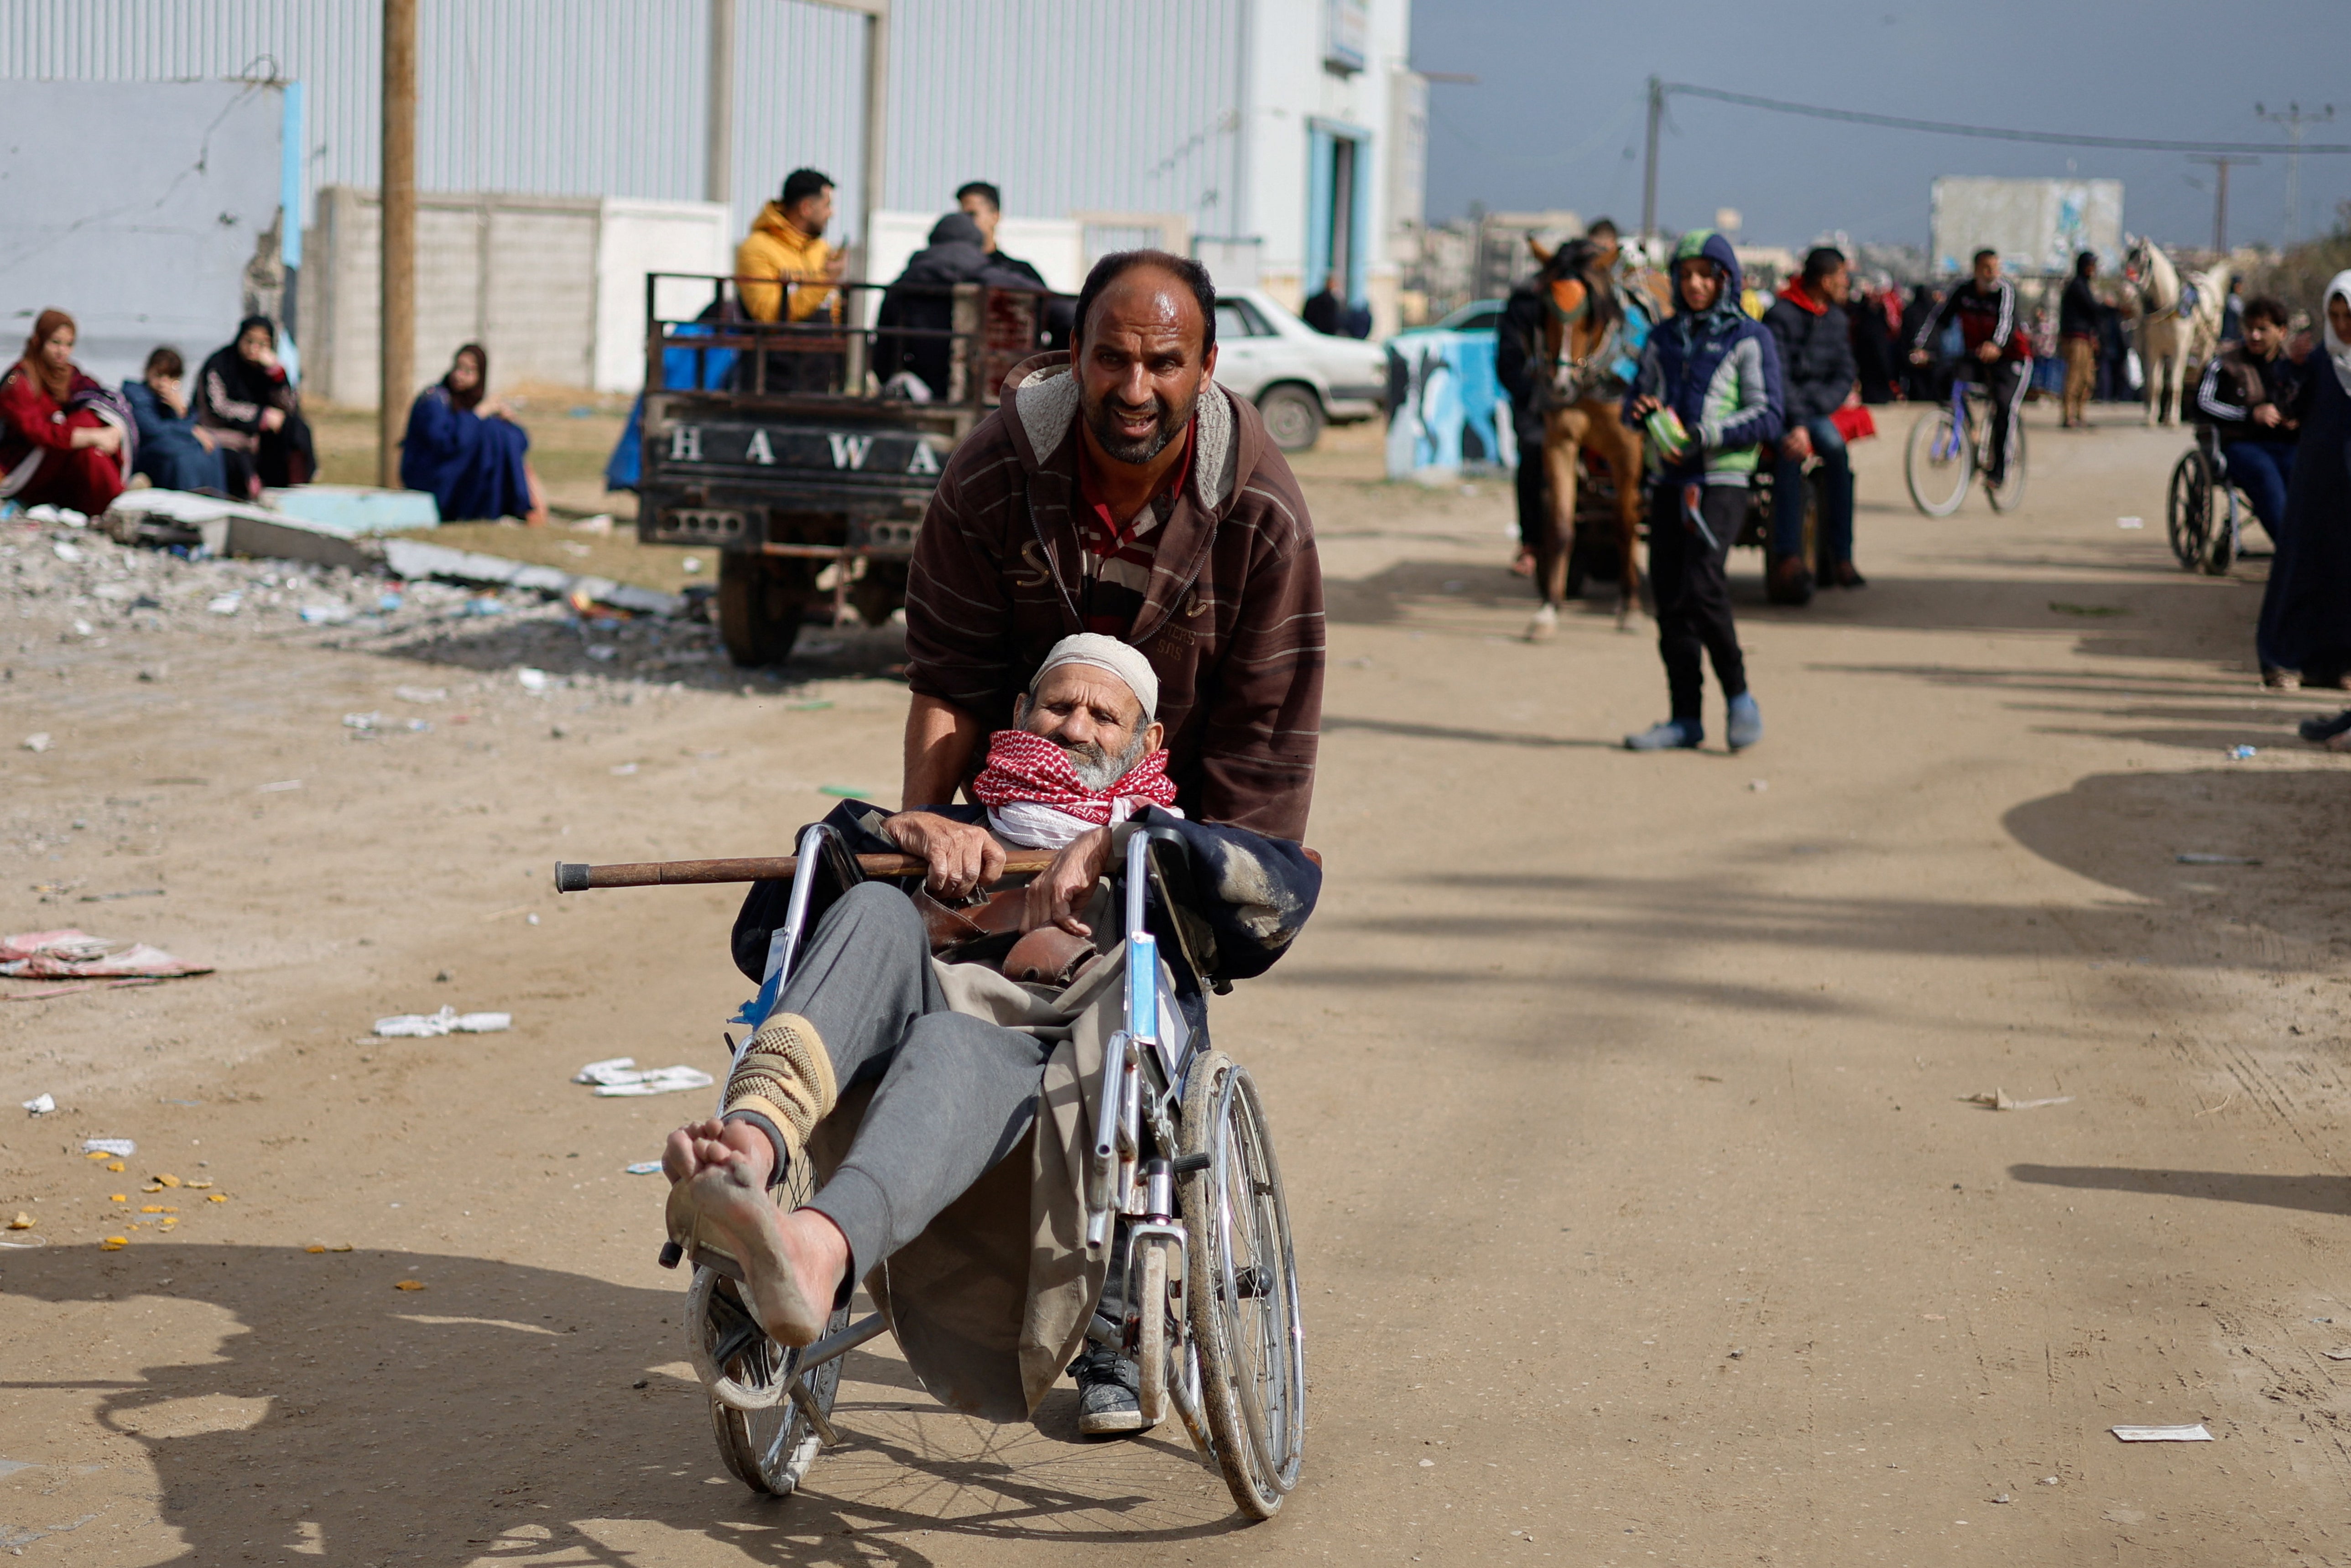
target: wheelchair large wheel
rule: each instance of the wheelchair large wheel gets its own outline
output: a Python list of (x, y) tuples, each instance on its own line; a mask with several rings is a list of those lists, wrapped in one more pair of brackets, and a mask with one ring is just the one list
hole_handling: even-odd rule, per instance
[(2001, 484), (1997, 486), (1986, 486), (1986, 497), (1994, 511), (2001, 513), (2013, 512), (2021, 506), (2025, 488), (2027, 475), (2027, 446), (2024, 423), (2020, 413), (2010, 434), (2010, 445)]
[[(797, 1352), (769, 1339), (750, 1312), (737, 1283), (706, 1268), (697, 1268), (684, 1312), (693, 1361), (723, 1375), (730, 1398), (711, 1398), (712, 1425), (721, 1457), (730, 1472), (757, 1491), (780, 1497), (793, 1492), (821, 1450), (821, 1439), (797, 1403), (785, 1394), (796, 1376)], [(829, 1417), (839, 1385), (842, 1358), (836, 1357), (809, 1375), (809, 1389), (820, 1412)], [(813, 1174), (807, 1160), (795, 1161), (778, 1195), (787, 1210), (813, 1197)], [(850, 1314), (845, 1306), (831, 1316), (827, 1334), (846, 1327)]]
[(1963, 503), (1973, 474), (1972, 445), (1957, 432), (1948, 409), (1922, 416), (1914, 423), (1906, 450), (1906, 478), (1914, 505), (1925, 515), (1940, 518), (1954, 514)]
[(2168, 494), (2167, 532), (2171, 549), (2183, 570), (2199, 570), (2207, 558), (2212, 527), (2215, 497), (2211, 473), (2201, 450), (2191, 449), (2181, 456), (2172, 473)]
[(1229, 1490), (1242, 1512), (1260, 1521), (1274, 1516), (1301, 1474), (1305, 1421), (1302, 1320), (1286, 1200), (1259, 1099), (1249, 1074), (1219, 1052), (1207, 1051), (1192, 1066), (1185, 1093), (1180, 1204), (1187, 1231), (1189, 1312), (1199, 1367), (1202, 1410)]

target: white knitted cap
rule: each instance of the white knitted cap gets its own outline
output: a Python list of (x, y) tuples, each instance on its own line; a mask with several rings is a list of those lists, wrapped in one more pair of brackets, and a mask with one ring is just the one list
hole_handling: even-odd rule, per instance
[(1033, 693), (1047, 673), (1061, 664), (1081, 664), (1100, 668), (1119, 677), (1136, 695), (1142, 709), (1141, 721), (1144, 725), (1155, 721), (1159, 680), (1147, 659), (1134, 647), (1108, 635), (1087, 632), (1068, 636), (1052, 645), (1029, 687)]

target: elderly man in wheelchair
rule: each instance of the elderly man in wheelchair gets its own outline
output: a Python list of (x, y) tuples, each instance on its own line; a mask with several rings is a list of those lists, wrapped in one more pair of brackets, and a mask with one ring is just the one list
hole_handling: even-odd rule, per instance
[[(671, 1247), (718, 1279), (777, 1347), (785, 1379), (841, 1343), (851, 1292), (862, 1280), (924, 1385), (950, 1406), (996, 1420), (1027, 1419), (1066, 1366), (1081, 1379), (1081, 1429), (1095, 1435), (1145, 1430), (1172, 1402), (1251, 1513), (1270, 1514), (1295, 1477), (1303, 1385), (1286, 1217), (1257, 1097), (1245, 1071), (1207, 1047), (1204, 989), (1265, 972), (1297, 936), (1320, 893), (1319, 865), (1296, 843), (1185, 818), (1166, 774), (1151, 664), (1116, 639), (1082, 633), (1057, 643), (991, 747), (973, 791), (984, 804), (894, 812), (851, 800), (803, 834), (797, 881), (758, 884), (736, 924), (737, 963), (763, 984), (716, 1116), (673, 1133), (664, 1154)], [(926, 869), (893, 881), (862, 881), (855, 855), (893, 851), (922, 859)], [(1050, 861), (1024, 883), (987, 894), (1013, 856)]]

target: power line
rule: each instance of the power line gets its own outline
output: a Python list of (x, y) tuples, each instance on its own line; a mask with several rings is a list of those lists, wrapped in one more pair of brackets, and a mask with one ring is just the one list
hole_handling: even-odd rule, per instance
[(2149, 139), (2039, 131), (1931, 120), (1808, 105), (1688, 84), (1665, 82), (1656, 84), (1660, 106), (1664, 95), (1679, 94), (1803, 117), (1970, 138), (2046, 144), (2139, 151), (2203, 153), (2351, 153), (2351, 144), (2285, 144)]

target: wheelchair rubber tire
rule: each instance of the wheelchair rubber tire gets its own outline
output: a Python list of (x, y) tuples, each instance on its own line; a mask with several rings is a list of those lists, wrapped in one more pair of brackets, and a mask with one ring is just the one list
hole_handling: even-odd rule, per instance
[(1184, 1175), (1178, 1198), (1187, 1229), (1189, 1317), (1199, 1366), (1201, 1403), (1219, 1468), (1242, 1514), (1259, 1521), (1272, 1518), (1297, 1482), (1302, 1462), (1307, 1384), (1303, 1364), (1303, 1332), (1290, 1228), (1280, 1175), (1253, 1080), (1220, 1051), (1203, 1051), (1186, 1077), (1182, 1154), (1206, 1157), (1205, 1165)]
[[(804, 1479), (821, 1449), (821, 1441), (796, 1403), (779, 1396), (770, 1407), (747, 1412), (714, 1398), (710, 1402), (714, 1435), (726, 1469), (756, 1492), (779, 1497), (789, 1495)], [(798, 1354), (762, 1335), (728, 1361), (726, 1370), (737, 1381), (789, 1385)], [(809, 1375), (810, 1390), (819, 1409), (830, 1417), (839, 1384), (843, 1361), (838, 1356)], [(810, 1161), (795, 1161), (779, 1195), (786, 1210), (803, 1205), (813, 1194), (816, 1180)], [(714, 1296), (742, 1312), (736, 1285), (706, 1270), (699, 1270), (688, 1300), (697, 1305)], [(846, 1305), (831, 1315), (826, 1331), (829, 1335), (846, 1327), (851, 1314)], [(689, 1335), (708, 1332), (691, 1312), (686, 1317)]]
[(1169, 1389), (1171, 1378), (1168, 1299), (1170, 1241), (1154, 1237), (1137, 1241), (1131, 1299), (1139, 1304), (1139, 1319), (1135, 1354), (1139, 1382), (1138, 1398), (1145, 1428), (1157, 1427), (1170, 1413)]
[(1953, 455), (1938, 462), (1933, 453), (1951, 444), (1952, 421), (1947, 408), (1921, 415), (1914, 423), (1905, 449), (1906, 482), (1915, 506), (1926, 516), (1939, 517), (1952, 516), (1964, 502), (1973, 476), (1973, 444), (1962, 441)]
[(2167, 535), (2172, 550), (2182, 570), (2201, 570), (2206, 558), (2212, 515), (2213, 488), (2211, 473), (2201, 451), (2193, 448), (2182, 455), (2174, 468), (2168, 489), (2167, 510)]

